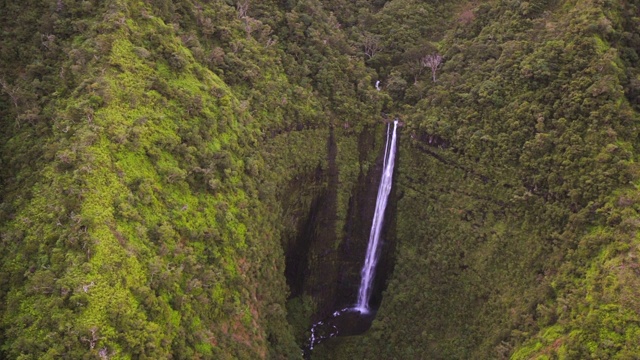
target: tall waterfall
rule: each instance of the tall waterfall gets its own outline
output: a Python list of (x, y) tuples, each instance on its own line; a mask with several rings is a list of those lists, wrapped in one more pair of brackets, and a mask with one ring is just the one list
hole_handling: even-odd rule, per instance
[(359, 291), (357, 304), (353, 307), (344, 308), (335, 312), (327, 318), (314, 323), (310, 330), (310, 336), (303, 350), (304, 359), (310, 359), (311, 353), (316, 345), (327, 339), (342, 335), (359, 335), (368, 329), (375, 314), (371, 312), (369, 306), (376, 266), (380, 253), (379, 244), (386, 205), (391, 190), (396, 151), (396, 132), (399, 120), (395, 120), (392, 133), (388, 125), (382, 175), (378, 191), (375, 210), (364, 265), (361, 271), (362, 278)]
[(375, 269), (380, 253), (379, 246), (380, 236), (384, 219), (384, 215), (391, 187), (395, 160), (396, 146), (396, 133), (398, 120), (394, 120), (392, 136), (389, 144), (389, 126), (387, 129), (387, 138), (385, 150), (383, 170), (377, 196), (376, 205), (368, 243), (365, 261), (361, 273), (362, 276), (359, 290), (357, 303), (354, 309), (364, 313), (369, 313), (369, 302), (372, 291), (373, 282), (375, 274)]

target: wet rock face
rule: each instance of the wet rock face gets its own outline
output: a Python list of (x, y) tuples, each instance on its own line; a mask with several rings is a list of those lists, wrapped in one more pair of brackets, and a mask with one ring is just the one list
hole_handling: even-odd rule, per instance
[[(338, 273), (336, 244), (336, 207), (338, 172), (335, 160), (337, 149), (332, 133), (327, 141), (327, 155), (328, 165), (325, 169), (318, 167), (313, 176), (295, 181), (290, 184), (290, 193), (296, 194), (311, 188), (309, 195), (312, 199), (306, 214), (299, 214), (298, 228), (293, 240), (289, 241), (286, 250), (286, 268), (285, 273), (290, 290), (290, 298), (301, 296), (310, 296), (316, 305), (316, 314), (324, 315), (330, 313), (336, 297), (336, 286)], [(299, 199), (291, 199), (295, 202)]]
[[(286, 259), (286, 275), (290, 290), (290, 299), (306, 296), (311, 297), (315, 306), (315, 310), (310, 319), (310, 324), (322, 321), (327, 324), (338, 325), (341, 334), (355, 335), (364, 331), (370, 326), (373, 316), (362, 317), (356, 316), (357, 331), (352, 329), (354, 316), (335, 316), (335, 312), (354, 305), (356, 301), (372, 220), (376, 204), (376, 199), (383, 163), (384, 148), (374, 143), (372, 134), (364, 134), (360, 139), (358, 146), (358, 153), (375, 151), (379, 152), (374, 164), (358, 175), (356, 183), (348, 184), (349, 195), (344, 227), (336, 232), (336, 201), (339, 191), (345, 191), (345, 184), (338, 185), (338, 170), (335, 164), (335, 145), (331, 136), (328, 142), (328, 166), (324, 169), (318, 168), (313, 176), (291, 184), (292, 193), (296, 192), (292, 188), (304, 186), (309, 189), (316, 189), (305, 214), (300, 213), (295, 236), (288, 241), (285, 249)], [(395, 190), (392, 190), (386, 212), (381, 245), (381, 256), (378, 264), (370, 306), (376, 310), (381, 301), (382, 292), (388, 277), (393, 268), (393, 238), (395, 230), (395, 220), (394, 209), (397, 200)], [(319, 326), (317, 330), (321, 333), (327, 332), (326, 326)], [(364, 155), (359, 160), (364, 161)]]
[[(376, 197), (382, 169), (382, 158), (374, 165), (367, 174), (360, 174), (356, 190), (350, 200), (348, 216), (345, 228), (345, 237), (339, 248), (339, 270), (337, 309), (353, 305), (357, 297), (357, 293), (361, 278), (361, 272), (371, 228), (371, 225), (376, 203)], [(381, 254), (378, 262), (371, 301), (372, 307), (376, 308), (381, 300), (381, 294), (389, 272), (392, 268), (393, 248), (393, 225), (395, 218), (393, 209), (395, 205), (395, 193), (392, 188), (382, 231)]]

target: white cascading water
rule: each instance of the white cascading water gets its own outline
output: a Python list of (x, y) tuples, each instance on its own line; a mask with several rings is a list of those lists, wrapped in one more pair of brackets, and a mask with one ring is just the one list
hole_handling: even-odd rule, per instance
[(354, 309), (363, 313), (369, 313), (369, 302), (372, 291), (375, 269), (379, 256), (379, 246), (380, 236), (384, 220), (384, 215), (387, 204), (388, 198), (392, 185), (392, 179), (395, 161), (396, 145), (396, 131), (399, 120), (395, 120), (390, 145), (389, 142), (389, 127), (387, 130), (387, 141), (385, 147), (385, 153), (383, 170), (377, 196), (376, 205), (364, 264), (361, 273), (362, 276), (359, 290), (357, 303)]
[[(399, 120), (395, 120), (392, 134), (390, 140), (390, 125), (387, 129), (387, 134), (383, 164), (383, 170), (378, 192), (375, 211), (364, 265), (361, 272), (362, 276), (357, 303), (354, 307), (346, 308), (336, 311), (327, 319), (314, 323), (310, 330), (311, 333), (307, 345), (303, 351), (303, 357), (308, 360), (315, 346), (326, 339), (338, 336), (341, 329), (339, 329), (339, 319), (354, 313), (358, 312), (360, 316), (365, 315), (370, 316), (369, 300), (371, 295), (376, 266), (379, 256), (379, 243), (384, 217), (385, 210), (392, 183), (392, 178), (395, 160), (396, 146), (396, 131)], [(347, 319), (347, 321), (354, 319)]]

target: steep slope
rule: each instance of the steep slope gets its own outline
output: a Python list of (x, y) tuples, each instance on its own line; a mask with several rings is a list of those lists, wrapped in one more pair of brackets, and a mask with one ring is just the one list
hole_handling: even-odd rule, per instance
[[(282, 225), (285, 215), (294, 225), (310, 205), (306, 197), (286, 214), (281, 206), (285, 190), (297, 191), (305, 183), (285, 187), (297, 178), (328, 170), (330, 128), (339, 124), (334, 140), (340, 151), (332, 156), (341, 170), (342, 187), (348, 191), (357, 178), (357, 129), (379, 111), (379, 106), (358, 99), (374, 95), (363, 67), (318, 39), (332, 35), (326, 21), (313, 33), (294, 35), (306, 55), (295, 58), (284, 53), (267, 22), (283, 21), (285, 11), (293, 33), (295, 24), (304, 24), (295, 9), (270, 8), (273, 19), (265, 17), (263, 22), (238, 7), (221, 2), (202, 3), (157, 1), (145, 3), (124, 0), (103, 2), (36, 1), (19, 4), (2, 3), (2, 144), (2, 356), (8, 358), (83, 358), (284, 358), (301, 356), (287, 321)], [(347, 193), (341, 192), (336, 200), (339, 211), (346, 212)], [(323, 52), (313, 63), (304, 60), (315, 55), (305, 48)], [(309, 200), (327, 187), (321, 183), (309, 196)], [(329, 57), (331, 69), (320, 65)], [(352, 79), (367, 81), (353, 87)], [(316, 82), (305, 84), (300, 77)]]
[(339, 339), (316, 354), (318, 358), (517, 358), (633, 358), (638, 352), (638, 289), (634, 270), (638, 265), (637, 210), (638, 82), (639, 70), (638, 3), (549, 1), (525, 2), (504, 1), (461, 5), (448, 31), (436, 36), (438, 49), (445, 58), (435, 83), (425, 74), (414, 82), (399, 64), (393, 65), (403, 81), (395, 96), (407, 102), (416, 101), (416, 107), (406, 108), (408, 118), (400, 156), (396, 267), (372, 330), (362, 338)]
[[(245, 171), (253, 171), (247, 147), (256, 131), (240, 124), (248, 120), (230, 90), (220, 79), (195, 61), (172, 27), (153, 16), (150, 9), (120, 1), (94, 6), (97, 19), (81, 15), (74, 22), (86, 24), (82, 35), (71, 34), (67, 42), (53, 28), (53, 36), (71, 57), (70, 69), (76, 77), (64, 94), (46, 94), (57, 99), (44, 104), (51, 115), (42, 119), (49, 136), (29, 146), (50, 145), (41, 165), (33, 170), (37, 177), (33, 184), (15, 183), (13, 207), (4, 237), (3, 279), (8, 279), (3, 321), (6, 330), (3, 350), (10, 359), (29, 354), (35, 358), (62, 356), (75, 359), (88, 352), (97, 356), (166, 358), (170, 356), (265, 357), (268, 336), (294, 352), (293, 344), (287, 333), (284, 310), (267, 313), (265, 309), (284, 302), (285, 287), (279, 273), (282, 263), (275, 232), (264, 206), (257, 201), (256, 185), (241, 177)], [(17, 129), (7, 144), (16, 147), (6, 158), (22, 151), (19, 136), (30, 130)], [(72, 6), (63, 3), (55, 11), (61, 17), (74, 17)], [(263, 262), (274, 264), (260, 272), (252, 265)], [(257, 286), (262, 280), (273, 288)], [(22, 173), (10, 177), (19, 181)]]

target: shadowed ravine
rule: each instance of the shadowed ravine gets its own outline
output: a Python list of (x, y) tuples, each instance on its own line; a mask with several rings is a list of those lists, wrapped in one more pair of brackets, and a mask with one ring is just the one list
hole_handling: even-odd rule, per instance
[(382, 227), (384, 220), (384, 215), (392, 185), (394, 167), (396, 150), (396, 133), (398, 122), (399, 121), (395, 120), (391, 137), (391, 142), (389, 142), (389, 131), (387, 131), (387, 141), (385, 149), (384, 167), (378, 192), (375, 211), (370, 234), (364, 265), (361, 272), (362, 276), (356, 305), (354, 309), (364, 314), (368, 314), (370, 311), (369, 305), (376, 268), (380, 253), (379, 244)]
[(304, 348), (305, 358), (309, 358), (314, 346), (327, 339), (335, 337), (361, 334), (368, 329), (375, 316), (375, 311), (369, 306), (373, 290), (377, 264), (380, 257), (380, 242), (387, 204), (392, 185), (396, 151), (398, 120), (394, 120), (393, 131), (388, 124), (382, 173), (377, 195), (375, 208), (364, 263), (361, 272), (361, 280), (358, 292), (357, 301), (354, 306), (335, 311), (327, 318), (314, 323), (310, 330), (311, 334)]

